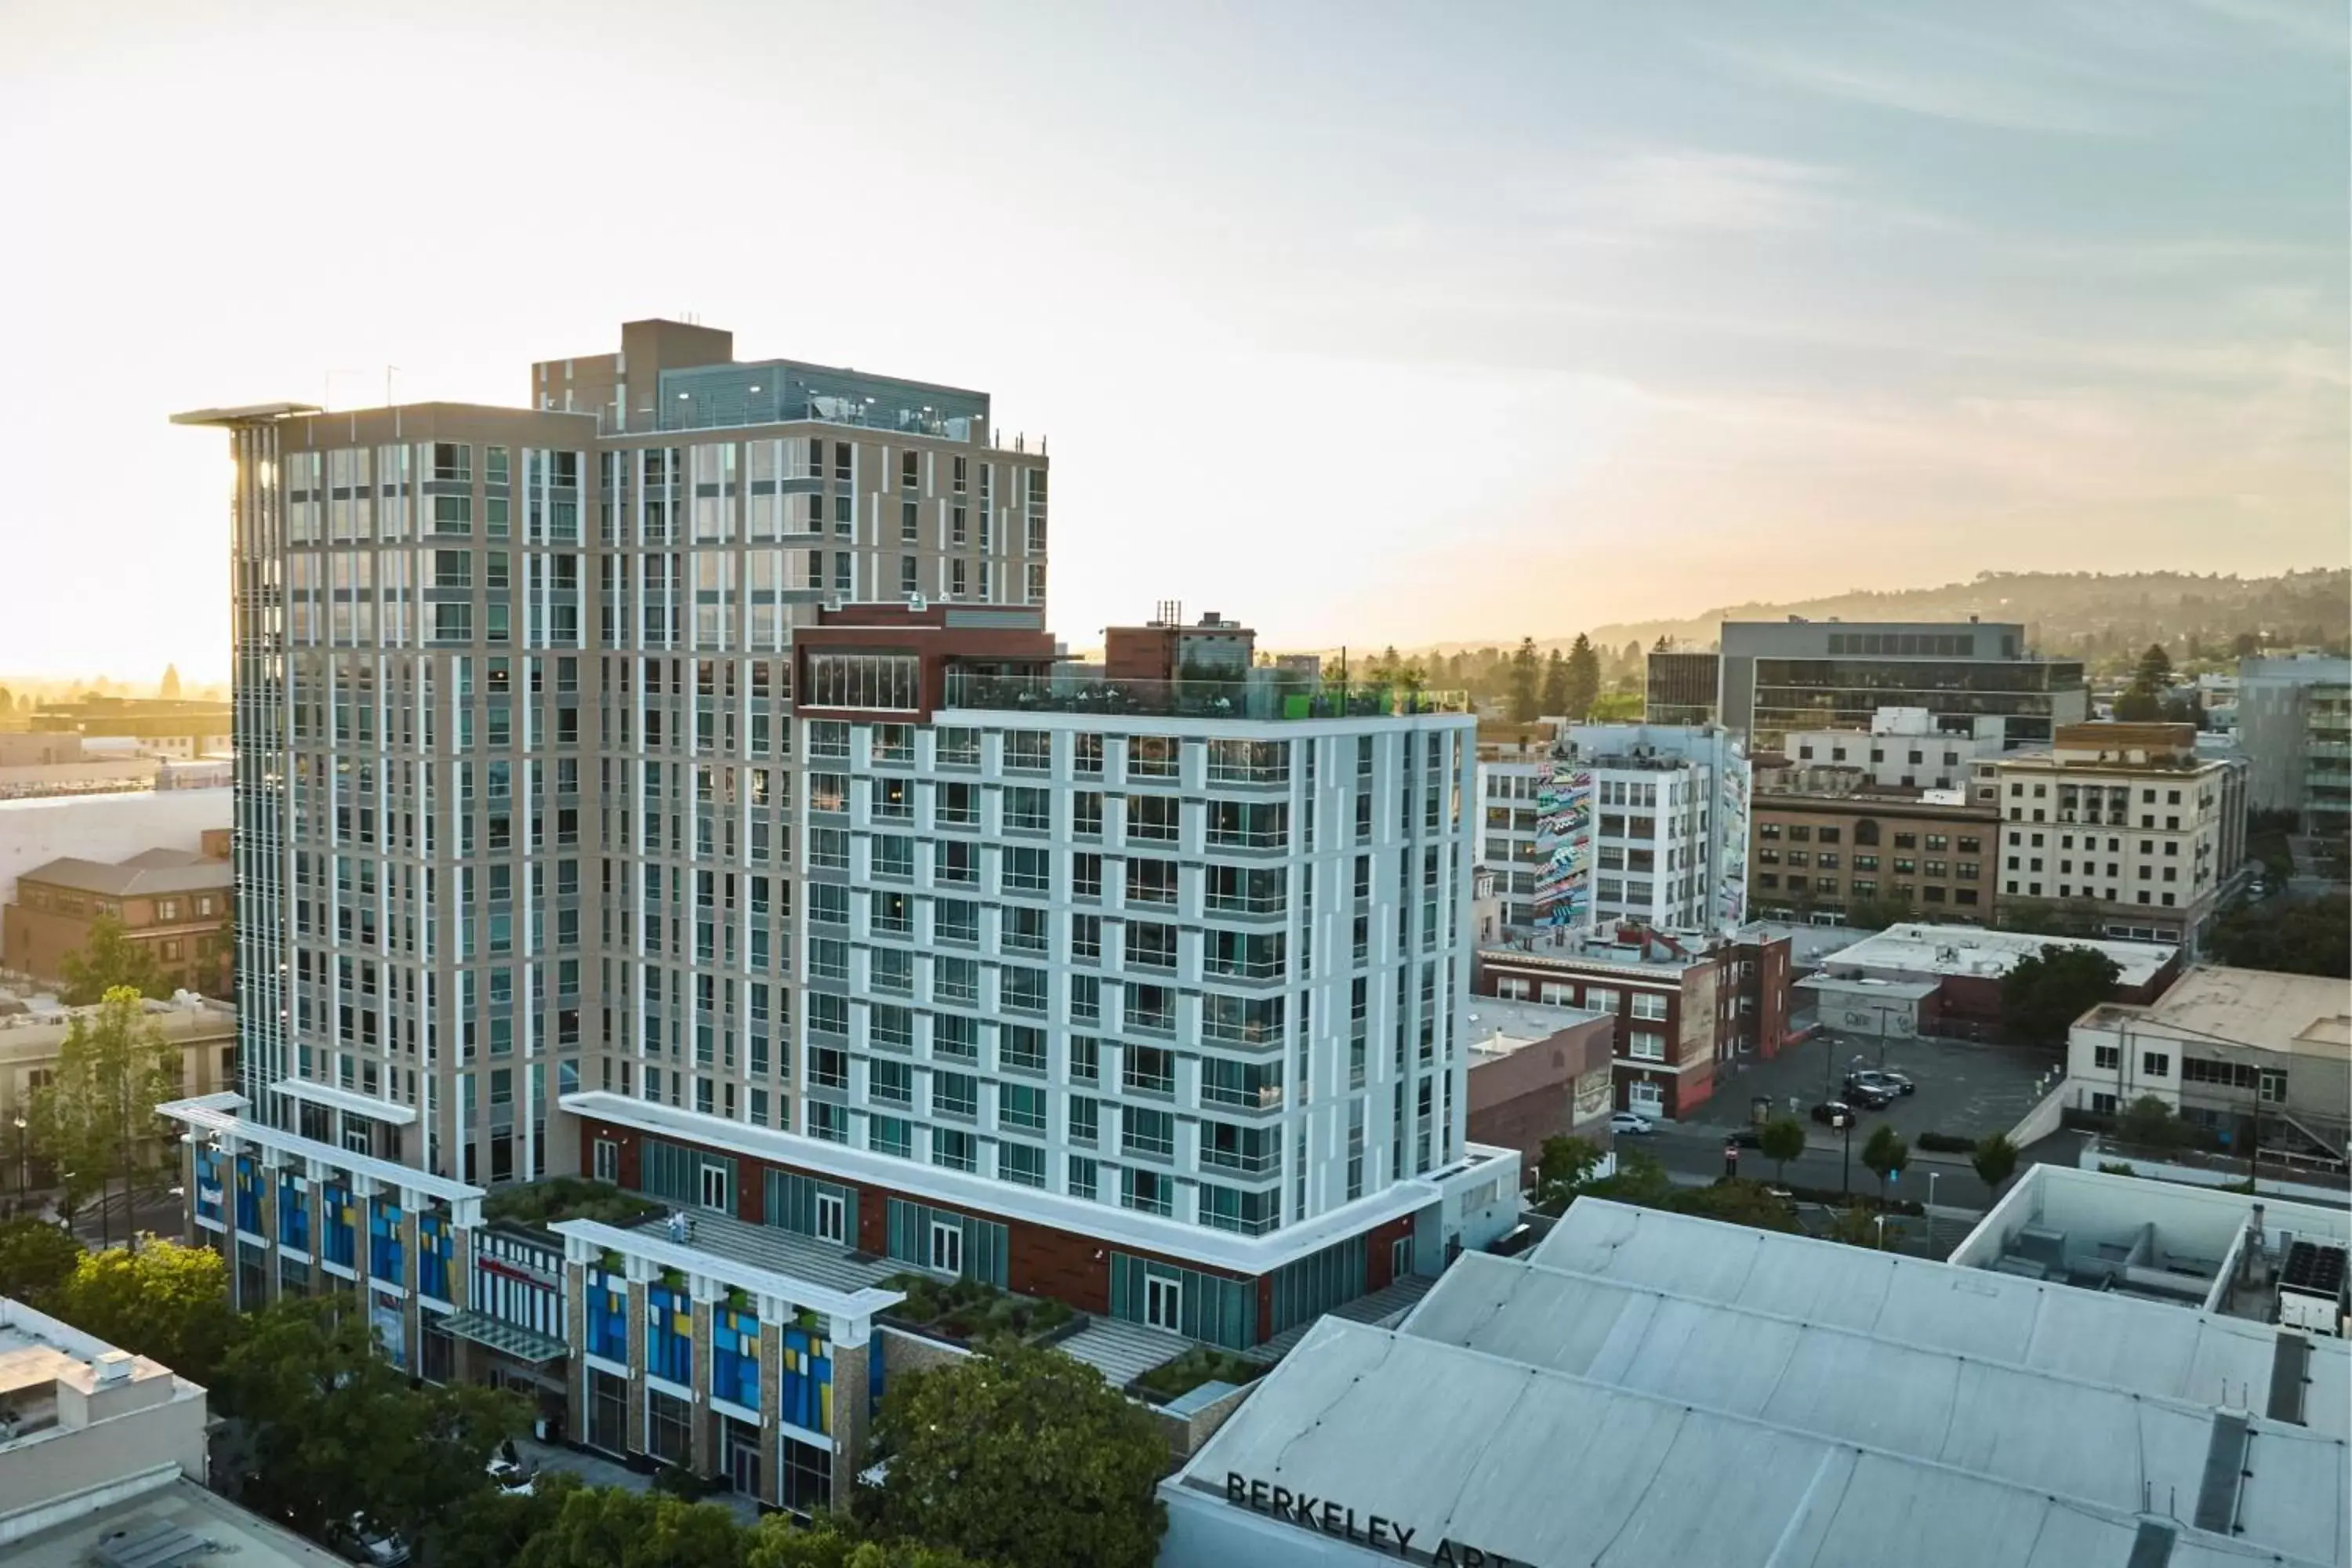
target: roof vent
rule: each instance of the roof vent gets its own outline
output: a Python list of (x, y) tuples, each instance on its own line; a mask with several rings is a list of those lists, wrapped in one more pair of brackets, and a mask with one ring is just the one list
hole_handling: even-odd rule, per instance
[(129, 1352), (118, 1349), (106, 1351), (92, 1360), (95, 1382), (101, 1385), (122, 1382), (129, 1378), (133, 1369), (135, 1358)]

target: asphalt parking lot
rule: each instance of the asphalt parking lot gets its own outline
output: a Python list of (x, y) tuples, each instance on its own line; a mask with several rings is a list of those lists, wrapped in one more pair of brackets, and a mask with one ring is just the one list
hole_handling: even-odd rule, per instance
[[(1883, 1112), (1863, 1112), (1856, 1131), (1864, 1136), (1882, 1120), (1907, 1137), (1931, 1131), (1972, 1138), (2010, 1131), (2037, 1101), (2036, 1084), (2062, 1058), (2051, 1050), (1927, 1039), (1886, 1043), (1883, 1066), (1907, 1075), (1917, 1084), (1917, 1093), (1894, 1100)], [(1811, 1107), (1839, 1093), (1843, 1078), (1860, 1056), (1862, 1067), (1882, 1066), (1878, 1041), (1855, 1036), (1815, 1037), (1782, 1052), (1778, 1058), (1717, 1079), (1714, 1095), (1682, 1124), (1692, 1127), (1727, 1126), (1748, 1122), (1753, 1096), (1769, 1096), (1778, 1115), (1794, 1112), (1821, 1141), (1829, 1134), (1810, 1121)]]

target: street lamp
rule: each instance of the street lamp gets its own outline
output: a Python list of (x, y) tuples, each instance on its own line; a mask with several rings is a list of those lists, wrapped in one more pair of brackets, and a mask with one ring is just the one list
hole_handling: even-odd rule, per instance
[(1928, 1195), (1925, 1215), (1929, 1247), (1932, 1255), (1936, 1237), (1936, 1220), (1934, 1212), (1936, 1202), (1936, 1186), (1940, 1173), (1931, 1170), (1928, 1173)]

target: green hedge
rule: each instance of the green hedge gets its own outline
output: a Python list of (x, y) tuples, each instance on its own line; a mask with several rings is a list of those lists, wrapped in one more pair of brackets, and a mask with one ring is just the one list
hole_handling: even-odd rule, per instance
[(1930, 1131), (1919, 1134), (1915, 1141), (1919, 1149), (1928, 1152), (1963, 1153), (1973, 1153), (1977, 1146), (1976, 1139)]

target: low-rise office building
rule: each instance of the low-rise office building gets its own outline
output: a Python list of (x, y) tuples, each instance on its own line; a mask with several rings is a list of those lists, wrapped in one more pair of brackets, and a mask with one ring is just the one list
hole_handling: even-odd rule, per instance
[(2307, 833), (2341, 836), (2352, 821), (2352, 659), (2305, 655), (2284, 658), (2252, 658), (2240, 661), (2234, 729), (2249, 763), (2248, 804), (2253, 810), (2295, 812)]
[(207, 1392), (150, 1358), (126, 1352), (14, 1300), (0, 1297), (0, 1559), (15, 1568), (189, 1568), (228, 1553), (241, 1568), (278, 1568), (337, 1563), (333, 1555), (206, 1491)]
[(2122, 999), (2087, 1012), (2070, 1030), (2066, 1094), (2070, 1107), (2109, 1115), (2151, 1095), (2235, 1151), (2341, 1181), (2352, 1129), (2352, 1003), (2342, 980), (2200, 963), (2158, 997), (2136, 1004)]
[(234, 871), (226, 856), (161, 847), (145, 849), (114, 865), (75, 858), (57, 860), (20, 872), (14, 896), (0, 910), (0, 945), (12, 967), (45, 982), (63, 979), (65, 961), (83, 951), (99, 919), (118, 921), (128, 942), (147, 951), (170, 985), (218, 996), (228, 995), (234, 987)]
[(1990, 719), (1979, 721), (1977, 734), (1939, 729), (1935, 715), (1926, 709), (1881, 708), (1874, 713), (1867, 731), (1835, 729), (1799, 731), (1784, 736), (1776, 766), (1758, 759), (1760, 787), (1778, 791), (1844, 793), (1860, 790), (1965, 790), (1970, 786), (1974, 761), (1998, 753), (2004, 745), (2000, 724)]
[(2026, 647), (2025, 626), (2015, 623), (1849, 623), (1790, 617), (1786, 621), (1722, 623), (1717, 722), (1745, 737), (1751, 753), (1782, 751), (1790, 734), (1823, 730), (1867, 730), (1876, 710), (1890, 707), (1923, 710), (1932, 714), (1937, 731), (1991, 736), (2006, 746), (2049, 742), (2056, 727), (2088, 718), (2088, 696), (2080, 660), (2039, 658)]
[(2254, 1560), (2305, 1567), (2351, 1563), (2344, 1447), (2352, 1432), (2352, 1365), (2342, 1341), (2310, 1334), (2243, 1310), (2067, 1289), (2045, 1280), (1583, 1198), (1529, 1254), (1462, 1258), (1393, 1330), (1326, 1319), (1160, 1491), (1169, 1510), (1162, 1568), (1330, 1568), (1384, 1561), (1501, 1565), (1603, 1562), (1622, 1568), (1900, 1561), (1930, 1568), (2014, 1563), (2043, 1568), (2240, 1568)]
[(2247, 772), (2242, 761), (2200, 757), (2192, 725), (2110, 722), (2065, 726), (2048, 752), (2010, 754), (1977, 763), (1975, 801), (1996, 809), (2000, 817), (2000, 898), (2081, 905), (2095, 913), (2106, 936), (2178, 942), (2196, 953), (2211, 917), (2243, 879)]
[(1872, 924), (1913, 914), (1936, 921), (1992, 922), (1997, 895), (1998, 823), (1990, 807), (1970, 801), (1964, 791), (1790, 792), (1777, 787), (1759, 791), (1753, 805), (1749, 880), (1755, 909), (1765, 918)]
[(1508, 945), (1480, 949), (1474, 985), (1478, 995), (1596, 1012), (1615, 1019), (1614, 1106), (1651, 1116), (1684, 1117), (1710, 1097), (1725, 1066), (1743, 1056), (1777, 1054), (1786, 1031), (1790, 983), (1789, 939), (1755, 931), (1696, 942), (1629, 925), (1601, 933), (1546, 932)]
[[(161, 790), (142, 787), (133, 791), (59, 794), (37, 797), (0, 798), (0, 905), (15, 900), (16, 881), (23, 872), (54, 860), (69, 858), (112, 863), (152, 847), (204, 852), (209, 834), (228, 835), (235, 793), (227, 787)], [(21, 970), (6, 953), (5, 931), (0, 931), (0, 967)]]
[(1616, 1016), (1582, 1009), (1480, 996), (1472, 1003), (1467, 1037), (1470, 1059), (1467, 1085), (1469, 1137), (1478, 1143), (1517, 1150), (1522, 1156), (1521, 1186), (1533, 1181), (1544, 1141), (1555, 1136), (1578, 1136), (1605, 1148), (1612, 1109)]
[(1905, 1037), (1925, 1033), (1980, 1036), (2000, 1026), (2003, 1015), (2003, 982), (2019, 963), (2053, 946), (2093, 948), (2107, 956), (2118, 968), (2111, 999), (2126, 1005), (2153, 1002), (2179, 975), (2180, 950), (2169, 944), (2048, 937), (1967, 926), (1904, 923), (1869, 936), (1822, 957), (1818, 972), (1797, 982), (1798, 989), (1813, 996), (1822, 1026), (1848, 1032)]
[(229, 752), (232, 748), (232, 705), (225, 700), (167, 699), (91, 698), (68, 702), (43, 704), (33, 713), (31, 732), (128, 738), (155, 755), (185, 758)]

